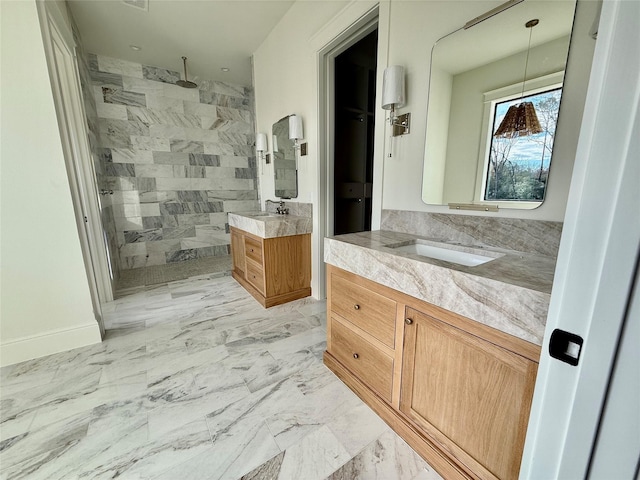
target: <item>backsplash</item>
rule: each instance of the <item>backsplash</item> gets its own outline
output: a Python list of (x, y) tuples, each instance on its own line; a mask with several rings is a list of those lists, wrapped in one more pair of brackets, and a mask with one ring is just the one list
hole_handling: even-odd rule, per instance
[[(284, 207), (289, 209), (289, 214), (291, 215), (305, 217), (312, 217), (312, 204), (310, 203), (293, 202), (289, 201), (283, 201)], [(279, 200), (265, 200), (265, 211), (272, 213), (277, 213), (276, 210), (279, 205)]]
[(414, 234), (426, 237), (437, 238), (443, 238), (464, 243), (481, 244), (529, 253), (537, 253), (552, 257), (557, 256), (563, 224), (559, 222), (506, 218), (496, 218), (479, 216), (448, 214), (395, 210), (382, 210), (381, 229)]
[(178, 72), (102, 56), (89, 54), (87, 58), (98, 120), (100, 155), (99, 187), (115, 193), (101, 197), (104, 204), (112, 206), (120, 268), (127, 269), (169, 263), (208, 256), (229, 255), (230, 247), (226, 211), (259, 210), (256, 165), (253, 148), (254, 140), (253, 92), (251, 88), (214, 81), (200, 80), (198, 88), (186, 89), (173, 84), (181, 78)]

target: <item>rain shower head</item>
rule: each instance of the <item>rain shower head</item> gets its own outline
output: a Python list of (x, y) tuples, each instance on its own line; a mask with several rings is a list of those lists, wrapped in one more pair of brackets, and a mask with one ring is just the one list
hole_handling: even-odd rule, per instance
[(187, 69), (186, 64), (187, 58), (188, 57), (184, 56), (182, 57), (184, 68), (184, 80), (178, 80), (175, 84), (184, 88), (197, 88), (197, 84), (188, 80), (187, 77)]

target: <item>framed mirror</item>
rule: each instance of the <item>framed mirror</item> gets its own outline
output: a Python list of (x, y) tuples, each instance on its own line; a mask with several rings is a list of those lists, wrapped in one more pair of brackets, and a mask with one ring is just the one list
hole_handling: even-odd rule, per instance
[(294, 147), (294, 141), (289, 138), (289, 116), (287, 116), (272, 125), (272, 141), (274, 164), (275, 196), (279, 198), (291, 199), (298, 197), (296, 154)]
[[(456, 204), (497, 205), (501, 208), (533, 209), (543, 203), (550, 171), (556, 129), (576, 2), (562, 1), (558, 2), (523, 2), (470, 27), (457, 30), (439, 40), (432, 49), (427, 118), (422, 198), (425, 203), (439, 205)], [(519, 136), (515, 133), (495, 135), (510, 106), (519, 105), (527, 102), (533, 103), (540, 127), (540, 132)], [(530, 28), (525, 26), (531, 19), (539, 19), (538, 24)]]

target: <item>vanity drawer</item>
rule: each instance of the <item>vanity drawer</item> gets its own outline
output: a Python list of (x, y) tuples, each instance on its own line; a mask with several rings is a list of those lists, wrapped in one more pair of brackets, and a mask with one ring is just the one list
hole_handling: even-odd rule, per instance
[(246, 279), (255, 287), (262, 293), (264, 294), (264, 275), (262, 267), (250, 261), (246, 261)]
[(388, 402), (391, 402), (392, 391), (393, 359), (343, 324), (333, 316), (331, 322), (331, 353), (334, 357), (384, 399)]
[(395, 345), (395, 333), (396, 301), (390, 299), (365, 288), (337, 275), (331, 275), (331, 310), (370, 334), (393, 349)]
[(263, 263), (263, 256), (262, 243), (258, 240), (245, 236), (245, 253), (247, 257), (262, 265)]

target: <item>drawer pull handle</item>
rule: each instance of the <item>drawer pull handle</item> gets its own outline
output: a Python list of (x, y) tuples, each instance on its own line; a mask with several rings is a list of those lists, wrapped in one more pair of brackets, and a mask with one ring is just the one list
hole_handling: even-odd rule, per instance
[(359, 354), (358, 353), (354, 353), (353, 356), (354, 359), (358, 359), (359, 358)]
[(252, 248), (249, 250), (252, 252), (254, 252), (254, 249)]
[(406, 318), (405, 321), (405, 322), (407, 325), (411, 325), (413, 322), (414, 321), (410, 318)]
[(360, 309), (360, 305), (356, 304), (355, 303), (354, 308), (355, 310), (359, 310)]

